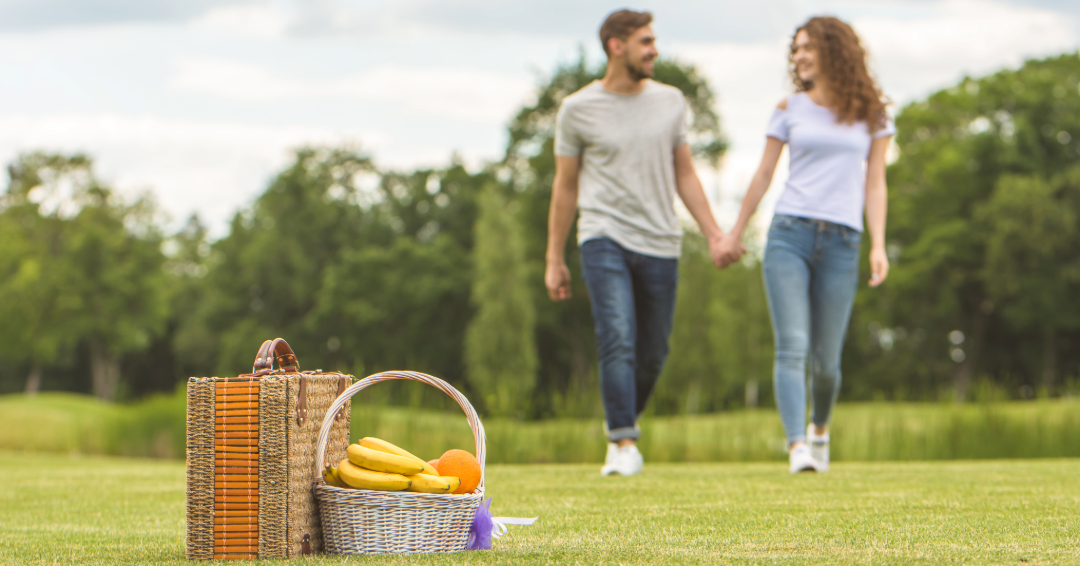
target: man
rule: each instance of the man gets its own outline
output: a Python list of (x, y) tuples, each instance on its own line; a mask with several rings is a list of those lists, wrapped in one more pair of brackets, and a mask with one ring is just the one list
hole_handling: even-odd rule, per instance
[(602, 475), (640, 473), (643, 463), (636, 445), (639, 433), (636, 422), (652, 392), (667, 355), (675, 301), (681, 233), (673, 202), (677, 193), (708, 240), (714, 263), (719, 266), (721, 234), (693, 166), (687, 135), (685, 99), (679, 90), (650, 80), (657, 54), (650, 14), (623, 10), (610, 14), (600, 29), (600, 38), (609, 60), (605, 76), (564, 99), (556, 120), (556, 170), (549, 219), (545, 282), (551, 300), (560, 301), (570, 297), (570, 275), (563, 255), (575, 209), (580, 210), (578, 233), (584, 279), (589, 290), (599, 349), (601, 386), (609, 443)]

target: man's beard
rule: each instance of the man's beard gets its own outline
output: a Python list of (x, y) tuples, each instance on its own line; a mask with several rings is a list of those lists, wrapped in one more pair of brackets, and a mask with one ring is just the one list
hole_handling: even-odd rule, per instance
[(635, 81), (640, 81), (644, 79), (651, 78), (653, 74), (652, 72), (646, 72), (646, 71), (643, 65), (636, 65), (632, 62), (628, 60), (626, 63), (626, 69), (631, 79)]

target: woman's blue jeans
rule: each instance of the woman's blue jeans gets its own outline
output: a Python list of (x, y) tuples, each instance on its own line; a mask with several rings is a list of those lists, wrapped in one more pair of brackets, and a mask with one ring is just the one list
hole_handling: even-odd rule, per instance
[(765, 284), (774, 332), (775, 348), (774, 383), (776, 401), (789, 443), (806, 442), (807, 372), (809, 368), (810, 397), (812, 402), (811, 422), (820, 427), (828, 424), (839, 393), (841, 378), (840, 362), (843, 343), (857, 287), (861, 233), (849, 227), (821, 220), (776, 214), (769, 229), (763, 267)]
[(581, 246), (583, 273), (589, 292), (599, 351), (600, 386), (607, 419), (609, 440), (638, 439), (639, 432), (635, 425), (638, 416), (644, 409), (664, 365), (668, 352), (668, 340), (672, 326), (678, 277), (678, 260), (645, 255), (627, 250), (608, 238), (596, 238), (585, 241)]

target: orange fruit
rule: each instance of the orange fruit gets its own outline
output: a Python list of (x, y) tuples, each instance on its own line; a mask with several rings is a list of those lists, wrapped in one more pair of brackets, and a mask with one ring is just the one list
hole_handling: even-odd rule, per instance
[(428, 464), (435, 468), (436, 468), (437, 471), (439, 459), (428, 460)]
[(440, 476), (452, 476), (460, 478), (462, 484), (452, 493), (459, 494), (469, 494), (475, 491), (480, 482), (481, 476), (480, 466), (476, 458), (469, 452), (457, 449), (451, 449), (442, 455), (438, 462), (434, 464)]

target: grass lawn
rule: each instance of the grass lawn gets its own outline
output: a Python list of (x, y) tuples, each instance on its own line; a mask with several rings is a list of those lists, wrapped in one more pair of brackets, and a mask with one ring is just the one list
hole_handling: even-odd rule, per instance
[[(828, 474), (788, 476), (785, 463), (647, 464), (644, 474), (630, 478), (600, 478), (597, 465), (489, 466), (488, 489), (496, 515), (541, 517), (536, 526), (515, 527), (488, 552), (427, 556), (350, 557), (348, 563), (397, 564), (988, 564), (1080, 564), (1080, 459), (987, 461), (836, 463)], [(0, 453), (0, 564), (184, 564), (184, 464), (174, 461)], [(292, 563), (346, 564), (346, 557), (318, 557)]]

